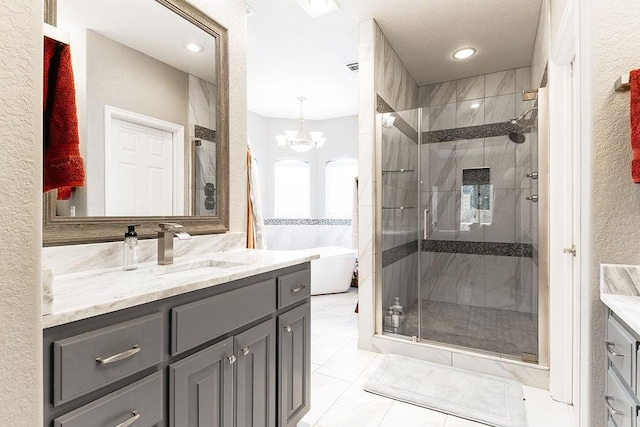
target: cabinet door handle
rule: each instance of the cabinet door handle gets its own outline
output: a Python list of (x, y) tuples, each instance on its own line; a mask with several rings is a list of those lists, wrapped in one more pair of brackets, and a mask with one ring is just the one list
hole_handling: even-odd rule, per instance
[(625, 412), (617, 410), (611, 405), (610, 400), (615, 400), (614, 397), (610, 396), (605, 396), (605, 399), (608, 409), (612, 415), (618, 415), (623, 416)]
[(290, 325), (288, 325), (285, 327), (286, 331), (290, 333), (292, 330), (292, 329)]
[(230, 355), (229, 357), (228, 355), (229, 364), (232, 365), (237, 361), (235, 360), (237, 360), (235, 355)]
[(243, 355), (245, 355), (245, 356), (249, 354), (250, 352), (250, 351), (249, 347), (246, 347), (242, 349)]
[(297, 293), (301, 291), (306, 288), (306, 285), (301, 285), (298, 287), (290, 290), (291, 293)]
[(620, 353), (617, 352), (612, 349), (612, 347), (615, 347), (615, 343), (610, 342), (606, 342), (605, 344), (607, 352), (612, 355), (615, 356), (624, 357), (624, 354)]
[(136, 422), (141, 416), (141, 415), (138, 410), (134, 410), (133, 412), (132, 410), (132, 417), (125, 421), (115, 426), (116, 427), (126, 427), (130, 426)]
[(115, 355), (111, 356), (107, 358), (96, 358), (96, 362), (99, 364), (104, 365), (116, 362), (133, 356), (138, 353), (142, 348), (138, 345), (134, 345), (131, 349)]

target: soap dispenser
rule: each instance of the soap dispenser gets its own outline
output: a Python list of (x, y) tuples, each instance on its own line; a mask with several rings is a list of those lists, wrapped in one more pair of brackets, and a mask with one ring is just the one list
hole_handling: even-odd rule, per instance
[(392, 322), (393, 316), (393, 311), (391, 306), (389, 306), (389, 311), (385, 314), (384, 319), (384, 331), (389, 332), (393, 332), (393, 320)]
[(393, 315), (392, 322), (396, 328), (403, 324), (405, 320), (404, 312), (402, 307), (399, 302), (399, 297), (395, 297), (395, 303), (391, 308)]
[(393, 312), (398, 315), (401, 316), (403, 316), (404, 315), (403, 308), (400, 304), (399, 301), (399, 297), (395, 297), (395, 303), (392, 307)]
[(124, 270), (133, 270), (137, 268), (138, 260), (138, 243), (137, 234), (135, 228), (138, 224), (128, 225), (128, 229), (125, 234), (125, 238), (123, 248), (123, 266)]

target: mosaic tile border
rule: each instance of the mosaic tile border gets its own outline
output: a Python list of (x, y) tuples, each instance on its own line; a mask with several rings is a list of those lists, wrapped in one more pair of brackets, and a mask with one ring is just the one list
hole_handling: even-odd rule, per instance
[(399, 246), (383, 251), (382, 256), (382, 267), (384, 268), (411, 255), (412, 254), (418, 252), (418, 239)]
[(330, 225), (347, 226), (351, 226), (352, 219), (332, 219), (296, 218), (270, 218), (265, 220), (265, 225)]
[[(422, 132), (422, 138), (423, 144), (427, 144), (445, 142), (485, 138), (502, 136), (506, 136), (513, 132), (517, 132), (521, 127), (507, 122), (498, 123), (450, 129)], [(523, 128), (528, 123), (523, 123)]]
[[(502, 136), (507, 136), (511, 133), (520, 131), (535, 124), (536, 113), (531, 119), (522, 121), (520, 125), (514, 125), (509, 122), (505, 122), (449, 129), (434, 131), (428, 131), (422, 132), (422, 144), (459, 141)], [(393, 125), (412, 141), (418, 144), (418, 132), (399, 116), (395, 110), (379, 95), (377, 95), (377, 113), (393, 113), (396, 119)]]
[(377, 113), (391, 113), (395, 116), (394, 127), (395, 127), (406, 136), (413, 142), (417, 144), (418, 142), (418, 132), (407, 122), (401, 117), (397, 113), (380, 95), (377, 95)]
[(194, 125), (194, 134), (195, 138), (213, 142), (216, 142), (216, 131), (208, 128), (197, 125)]
[(523, 257), (531, 258), (533, 255), (533, 248), (531, 244), (517, 243), (489, 242), (457, 241), (433, 240), (422, 240), (421, 249), (426, 252), (458, 253), (462, 254), (485, 255), (500, 256)]

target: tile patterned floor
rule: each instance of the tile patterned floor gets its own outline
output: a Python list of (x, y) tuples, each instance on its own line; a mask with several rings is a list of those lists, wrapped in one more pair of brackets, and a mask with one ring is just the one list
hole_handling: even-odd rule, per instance
[[(481, 427), (484, 425), (368, 393), (361, 388), (382, 359), (382, 355), (357, 349), (357, 315), (353, 312), (357, 299), (357, 291), (353, 289), (347, 293), (312, 297), (311, 307), (312, 323), (312, 339), (311, 344), (312, 376), (311, 409), (297, 427), (460, 427)], [(573, 425), (570, 406), (553, 401), (546, 390), (523, 386), (526, 409), (530, 427), (569, 427)]]
[[(453, 345), (492, 352), (521, 358), (523, 353), (537, 354), (537, 316), (532, 314), (492, 308), (479, 307), (426, 300), (423, 300), (423, 319), (422, 336), (428, 340)], [(418, 336), (418, 305), (417, 303), (407, 311), (407, 319), (400, 331), (401, 335), (412, 336)]]

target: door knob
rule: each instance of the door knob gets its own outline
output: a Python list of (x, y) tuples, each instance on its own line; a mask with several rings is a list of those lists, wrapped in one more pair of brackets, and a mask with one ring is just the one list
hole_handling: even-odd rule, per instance
[(525, 199), (536, 203), (538, 202), (538, 195), (534, 195), (536, 194), (533, 195), (525, 198)]
[(569, 248), (563, 248), (563, 252), (566, 254), (570, 254), (574, 256), (575, 257), (577, 253), (576, 247), (577, 246), (573, 245)]
[(229, 364), (232, 365), (236, 362), (236, 357), (235, 355), (231, 355), (227, 357), (229, 361)]

